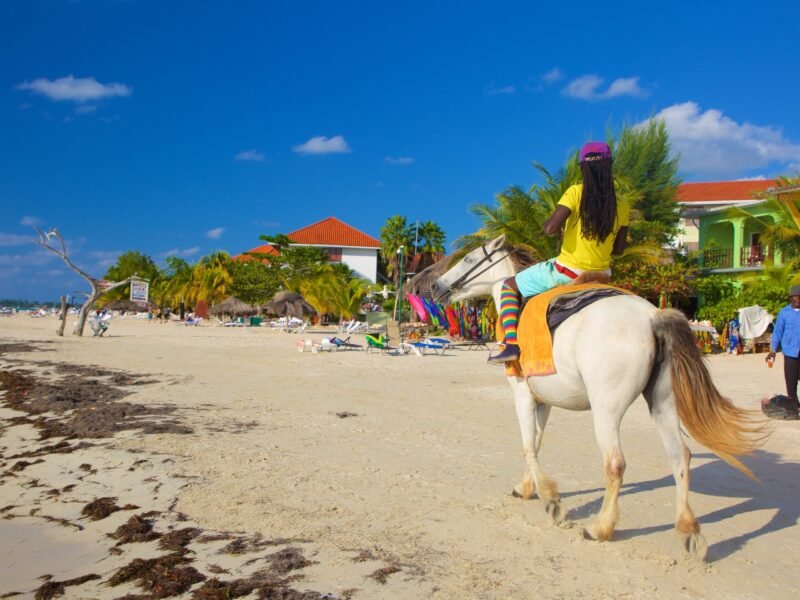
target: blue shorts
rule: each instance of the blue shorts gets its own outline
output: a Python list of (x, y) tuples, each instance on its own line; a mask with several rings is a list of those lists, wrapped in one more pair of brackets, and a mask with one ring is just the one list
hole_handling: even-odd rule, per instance
[(530, 297), (547, 291), (555, 287), (572, 281), (572, 279), (566, 275), (557, 271), (555, 267), (555, 259), (551, 259), (546, 261), (532, 265), (519, 273), (514, 277), (520, 292), (523, 297)]

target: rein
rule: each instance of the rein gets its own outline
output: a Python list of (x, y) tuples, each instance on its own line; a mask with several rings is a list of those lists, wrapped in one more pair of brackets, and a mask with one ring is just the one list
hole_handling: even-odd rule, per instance
[[(505, 248), (499, 248), (487, 253), (486, 246), (481, 246), (484, 256), (462, 275), (449, 285), (446, 293), (462, 287), (490, 269), (495, 266), (492, 256)], [(481, 270), (477, 271), (479, 267), (488, 261), (490, 264)], [(506, 254), (502, 258), (506, 258), (511, 255), (511, 251), (506, 250)]]

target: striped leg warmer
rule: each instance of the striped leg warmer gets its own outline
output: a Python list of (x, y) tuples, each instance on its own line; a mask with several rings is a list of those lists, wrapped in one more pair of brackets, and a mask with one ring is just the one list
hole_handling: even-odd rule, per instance
[(520, 298), (518, 293), (512, 288), (504, 283), (501, 289), (500, 298), (500, 320), (504, 335), (504, 342), (510, 344), (517, 344), (517, 326), (520, 310)]

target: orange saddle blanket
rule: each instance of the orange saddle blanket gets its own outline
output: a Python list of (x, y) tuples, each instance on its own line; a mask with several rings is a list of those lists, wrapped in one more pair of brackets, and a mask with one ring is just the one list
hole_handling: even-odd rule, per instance
[[(553, 301), (564, 296), (574, 297), (581, 296), (592, 290), (612, 290), (620, 294), (631, 294), (628, 290), (605, 284), (589, 283), (583, 284), (559, 286), (530, 299), (525, 306), (520, 317), (517, 336), (521, 355), (519, 362), (507, 363), (506, 374), (510, 376), (528, 377), (550, 375), (556, 373), (553, 357), (552, 333), (548, 321), (548, 311)], [(502, 341), (503, 337), (502, 329), (498, 320), (496, 331), (498, 341)]]

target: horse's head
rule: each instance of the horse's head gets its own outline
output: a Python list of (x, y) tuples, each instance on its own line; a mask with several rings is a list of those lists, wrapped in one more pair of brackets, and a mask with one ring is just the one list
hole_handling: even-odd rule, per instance
[(432, 284), (433, 297), (437, 301), (458, 301), (473, 297), (491, 294), (492, 286), (501, 280), (514, 274), (510, 266), (505, 264), (509, 255), (504, 246), (505, 236), (503, 235), (471, 251)]

